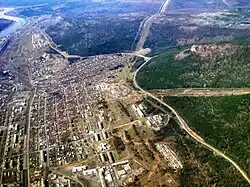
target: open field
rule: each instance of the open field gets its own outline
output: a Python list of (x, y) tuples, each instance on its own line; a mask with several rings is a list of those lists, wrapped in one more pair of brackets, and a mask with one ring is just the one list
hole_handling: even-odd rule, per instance
[(156, 141), (154, 132), (146, 126), (141, 123), (135, 123), (134, 125), (130, 125), (120, 129), (116, 131), (111, 140), (112, 149), (116, 149), (116, 155), (117, 159), (130, 159), (135, 167), (142, 171), (134, 180), (134, 181), (127, 186), (142, 186), (149, 187), (154, 186), (158, 184), (174, 186), (179, 186), (179, 172), (174, 172), (174, 171), (168, 161), (165, 161), (163, 157), (159, 153), (156, 149), (155, 146)]

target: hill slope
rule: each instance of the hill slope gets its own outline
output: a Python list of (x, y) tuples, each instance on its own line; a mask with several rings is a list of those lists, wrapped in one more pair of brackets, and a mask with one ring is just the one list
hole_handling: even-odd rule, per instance
[(199, 45), (200, 51), (198, 50), (195, 54), (189, 50), (163, 53), (152, 59), (152, 61), (141, 70), (138, 75), (138, 81), (141, 86), (146, 89), (161, 89), (168, 88), (166, 89), (181, 88), (204, 88), (208, 87), (223, 88), (235, 88), (250, 87), (250, 54), (249, 52), (250, 48), (246, 46), (245, 47), (233, 45), (225, 46), (227, 45)]

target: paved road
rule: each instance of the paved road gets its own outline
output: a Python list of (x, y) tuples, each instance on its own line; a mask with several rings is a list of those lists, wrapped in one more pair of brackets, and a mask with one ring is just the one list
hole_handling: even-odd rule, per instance
[(161, 9), (160, 8), (160, 13), (161, 13), (165, 12), (170, 2), (170, 0), (166, 0)]
[(178, 121), (179, 124), (181, 128), (185, 130), (190, 136), (198, 142), (202, 144), (206, 147), (208, 148), (218, 155), (222, 157), (231, 163), (241, 174), (247, 181), (250, 185), (250, 180), (246, 173), (238, 166), (236, 162), (235, 162), (227, 156), (220, 151), (204, 141), (202, 138), (191, 129), (190, 129), (188, 125), (184, 120), (172, 107), (155, 96), (151, 93), (148, 92), (139, 86), (136, 80), (137, 74), (148, 62), (149, 61), (146, 57), (145, 62), (145, 63), (140, 66), (135, 73), (133, 81), (135, 87), (145, 94), (146, 95), (154, 99), (164, 106), (168, 108), (174, 115)]
[(140, 38), (138, 42), (136, 47), (136, 51), (139, 51), (143, 49), (144, 45), (145, 42), (147, 38), (151, 27), (153, 23), (154, 18), (155, 18), (159, 15), (157, 14), (159, 13), (155, 14), (151, 16), (146, 20), (140, 33)]
[(83, 182), (78, 179), (77, 177), (69, 175), (70, 174), (66, 173), (56, 170), (52, 170), (52, 173), (59, 175), (65, 176), (64, 177), (76, 182), (83, 187), (87, 187), (88, 185), (83, 183)]
[(57, 52), (61, 55), (66, 59), (73, 58), (71, 59), (75, 58), (76, 59), (81, 58), (81, 56), (75, 55), (69, 55), (66, 51), (62, 51), (58, 48), (57, 44), (55, 44), (48, 34), (44, 31), (41, 31), (41, 33), (43, 36), (47, 41), (50, 47), (51, 48)]
[(166, 11), (166, 9), (168, 6), (170, 2), (170, 0), (166, 0), (157, 13), (156, 13), (149, 17), (144, 20), (143, 21), (143, 22), (140, 27), (136, 38), (139, 36), (140, 36), (140, 38), (138, 42), (136, 47), (136, 51), (139, 51), (143, 49), (144, 45), (145, 42), (149, 34), (150, 29), (153, 23), (154, 18), (155, 18), (161, 14)]
[[(4, 133), (1, 140), (1, 145), (0, 143), (1, 147), (0, 156), (2, 156), (2, 162), (0, 168), (1, 171), (0, 176), (3, 176), (3, 172), (5, 167), (5, 161), (7, 150), (7, 145), (9, 130), (8, 126), (9, 124), (9, 120), (11, 115), (10, 114), (10, 108), (8, 103), (7, 105), (7, 109), (5, 117), (4, 125), (7, 129)], [(3, 177), (0, 177), (0, 184), (2, 184), (2, 181)], [(12, 99), (12, 96), (11, 97)]]
[(25, 132), (24, 139), (24, 145), (25, 149), (23, 157), (24, 161), (23, 177), (24, 182), (24, 186), (30, 186), (29, 166), (29, 154), (30, 154), (29, 150), (30, 144), (29, 145), (30, 139), (30, 124), (31, 118), (32, 106), (34, 99), (36, 91), (35, 89), (34, 91), (32, 91), (29, 101), (26, 116), (26, 124), (24, 134)]
[(225, 4), (230, 7), (231, 7), (229, 3), (228, 4), (227, 0), (222, 0), (224, 4)]
[(241, 174), (247, 181), (250, 185), (250, 180), (246, 173), (231, 159), (220, 151), (204, 141), (200, 136), (193, 131), (179, 114), (170, 106), (169, 105), (158, 98), (151, 93), (148, 92), (139, 86), (136, 80), (137, 75), (140, 70), (151, 60), (151, 58), (143, 56), (138, 53), (139, 50), (143, 49), (144, 44), (149, 33), (149, 31), (153, 21), (152, 21), (154, 17), (165, 11), (168, 6), (170, 2), (170, 0), (166, 0), (165, 2), (156, 14), (153, 15), (146, 20), (141, 31), (140, 35), (141, 37), (137, 45), (136, 51), (135, 51), (134, 55), (136, 56), (143, 57), (145, 61), (135, 72), (133, 81), (135, 88), (136, 88), (146, 95), (154, 99), (159, 103), (166, 107), (173, 113), (177, 120), (181, 128), (185, 130), (190, 136), (198, 142), (202, 144), (206, 147), (208, 148), (218, 155), (224, 158), (232, 164)]
[(149, 16), (147, 16), (141, 23), (139, 29), (138, 29), (136, 37), (135, 37), (133, 42), (131, 46), (131, 50), (132, 52), (136, 44), (137, 39), (139, 39), (141, 32), (145, 24), (145, 23), (149, 18)]

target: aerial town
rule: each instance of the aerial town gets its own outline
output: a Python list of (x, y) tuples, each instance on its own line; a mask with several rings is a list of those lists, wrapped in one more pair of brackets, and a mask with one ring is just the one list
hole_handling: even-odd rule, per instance
[[(227, 186), (245, 186), (250, 180), (247, 174), (249, 170), (249, 147), (248, 128), (241, 123), (249, 124), (249, 106), (250, 101), (249, 75), (249, 42), (243, 40), (250, 34), (250, 10), (239, 4), (224, 0), (220, 2), (200, 0), (159, 0), (151, 1), (135, 0), (99, 1), (39, 0), (39, 4), (25, 0), (0, 2), (0, 187), (132, 187)], [(226, 43), (233, 38), (234, 42)]]
[[(7, 66), (1, 73), (1, 127), (1, 183), (5, 186), (25, 186), (29, 184), (33, 186), (71, 186), (91, 184), (93, 186), (123, 186), (133, 182), (136, 177), (147, 170), (141, 160), (136, 160), (137, 156), (133, 156), (135, 150), (127, 152), (124, 144), (143, 144), (152, 157), (160, 153), (173, 170), (181, 169), (182, 165), (177, 156), (166, 143), (155, 144), (156, 150), (142, 142), (134, 142), (127, 133), (132, 130), (140, 134), (135, 128), (142, 127), (151, 133), (158, 131), (171, 120), (169, 116), (160, 111), (156, 112), (148, 109), (144, 102), (143, 94), (139, 93), (130, 85), (126, 81), (126, 77), (132, 72), (123, 70), (129, 68), (133, 55), (125, 53), (93, 56), (85, 58), (67, 54), (59, 49), (56, 45), (43, 30), (35, 29), (32, 21), (24, 28), (31, 31), (20, 37), (20, 32), (2, 39), (2, 48), (11, 39), (12, 43), (8, 44), (9, 50), (18, 50), (18, 54), (5, 52), (1, 57), (3, 61), (11, 58), (18, 68), (23, 68), (24, 61), (30, 61), (28, 71), (19, 76), (26, 80), (26, 85), (15, 80)], [(27, 85), (32, 85), (33, 89), (28, 89)]]

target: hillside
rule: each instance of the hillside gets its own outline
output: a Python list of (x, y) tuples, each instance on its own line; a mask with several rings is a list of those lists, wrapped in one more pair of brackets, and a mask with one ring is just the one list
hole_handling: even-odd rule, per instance
[(250, 141), (249, 137), (250, 129), (249, 108), (250, 100), (250, 95), (246, 95), (244, 96), (236, 96), (214, 97), (180, 97), (182, 98), (174, 97), (166, 97), (164, 101), (169, 104), (176, 109), (178, 113), (182, 115), (190, 126), (204, 138), (206, 142), (207, 142), (214, 146), (233, 159), (237, 163), (249, 174), (250, 172), (250, 154), (249, 149)]
[(212, 44), (210, 45), (203, 45), (195, 46), (191, 49), (162, 53), (154, 58), (139, 72), (137, 80), (142, 87), (146, 89), (160, 89), (166, 88), (168, 89), (179, 88), (239, 88), (250, 87), (250, 48), (247, 46), (220, 44)]

